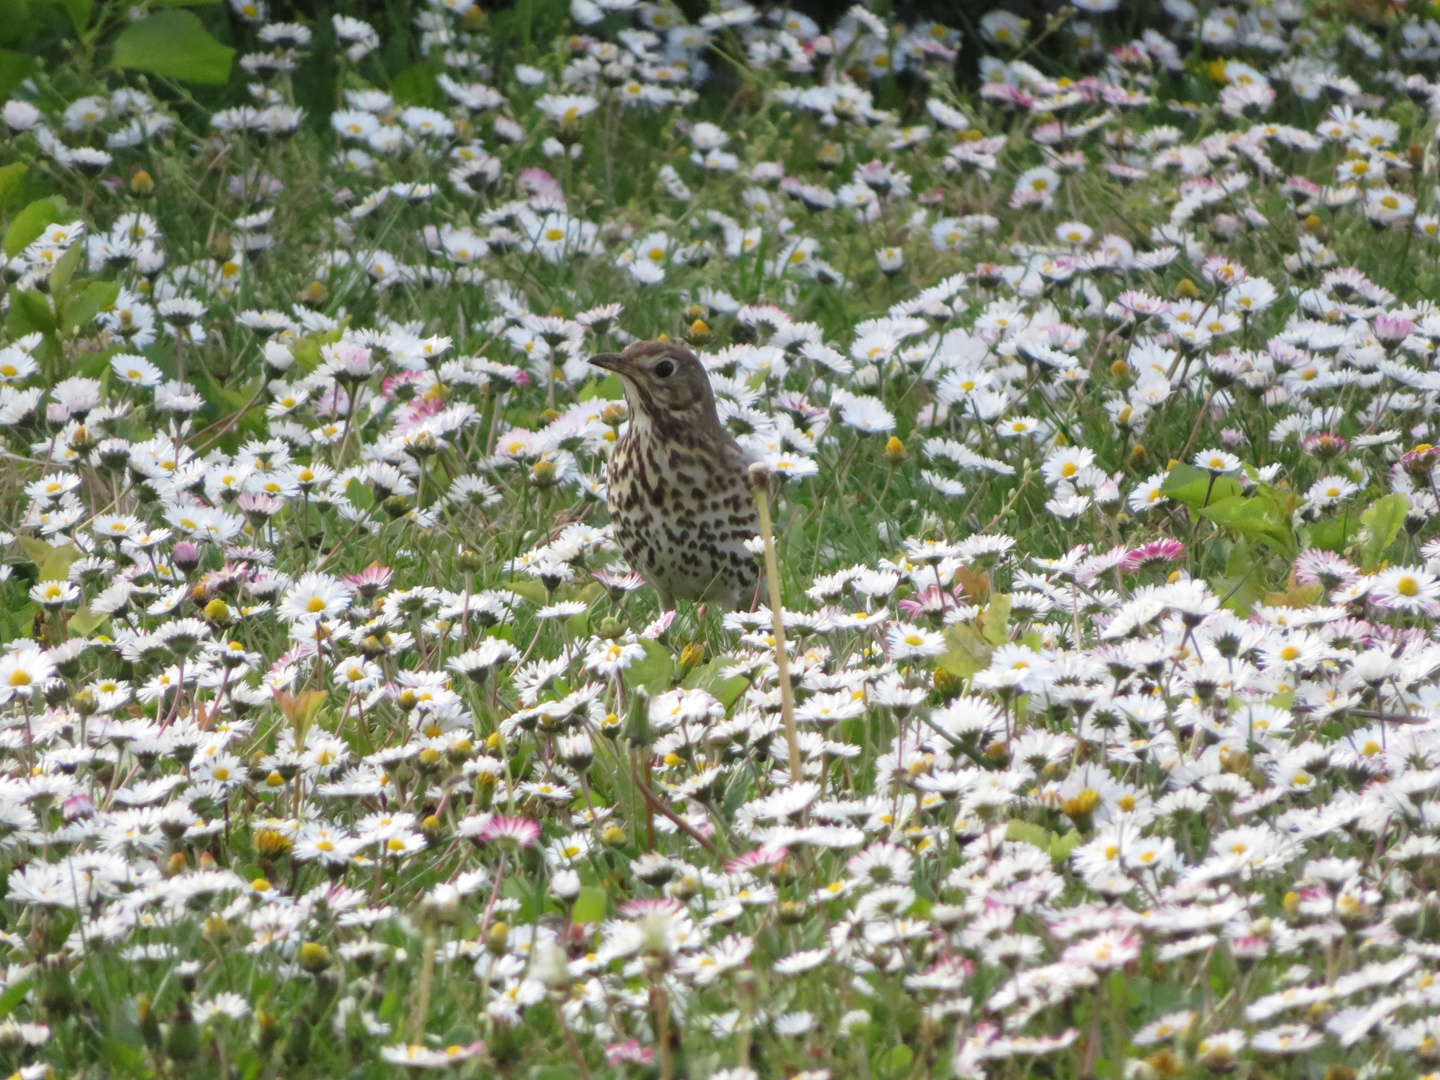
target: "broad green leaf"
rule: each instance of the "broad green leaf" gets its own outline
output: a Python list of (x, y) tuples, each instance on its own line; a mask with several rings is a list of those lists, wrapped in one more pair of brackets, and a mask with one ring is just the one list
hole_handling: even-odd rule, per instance
[(82, 637), (87, 637), (106, 620), (109, 616), (94, 613), (88, 605), (81, 605), (70, 617), (66, 625), (68, 630), (73, 634)]
[(745, 690), (750, 684), (748, 679), (739, 675), (727, 677), (722, 673), (734, 665), (734, 660), (727, 657), (716, 657), (705, 664), (692, 669), (682, 681), (683, 687), (704, 689), (712, 694), (727, 709)]
[(115, 304), (119, 293), (119, 283), (106, 281), (91, 281), (79, 292), (72, 291), (64, 300), (57, 317), (57, 329), (63, 336), (74, 336), (94, 319), (99, 312)]
[(1054, 834), (1038, 824), (1021, 820), (1012, 820), (1008, 822), (1005, 838), (1009, 840), (1023, 842), (1031, 844), (1046, 852), (1050, 851), (1052, 841)]
[(92, 0), (62, 0), (64, 6), (77, 33), (83, 34), (88, 28), (90, 24), (92, 11)]
[(1216, 478), (1212, 487), (1210, 475), (1207, 471), (1182, 463), (1178, 463), (1171, 467), (1161, 486), (1161, 494), (1196, 509), (1208, 501), (1212, 503), (1220, 499), (1241, 495), (1242, 488), (1238, 481), (1226, 475)]
[(1080, 842), (1081, 838), (1077, 830), (1071, 829), (1062, 836), (1056, 836), (1052, 834), (1049, 849), (1052, 860), (1058, 865), (1063, 865), (1068, 859)]
[(62, 297), (68, 288), (83, 251), (84, 244), (78, 242), (73, 244), (55, 264), (50, 275), (50, 292), (53, 297)]
[(605, 917), (608, 897), (605, 890), (597, 886), (586, 886), (581, 888), (572, 909), (571, 918), (574, 923), (598, 923)]
[(982, 614), (983, 621), (981, 633), (985, 641), (996, 647), (1006, 644), (1009, 640), (1008, 623), (1011, 605), (1009, 594), (997, 593), (992, 595), (988, 606)]
[(73, 544), (53, 546), (44, 541), (29, 537), (20, 537), (19, 541), (23, 549), (39, 569), (38, 581), (64, 580), (72, 563), (82, 556), (82, 552)]
[(895, 1045), (884, 1057), (887, 1067), (894, 1073), (899, 1074), (910, 1068), (914, 1060), (914, 1052), (907, 1046), (903, 1044)]
[(8, 1016), (21, 1001), (33, 986), (33, 980), (22, 980), (7, 988), (2, 996), (0, 994), (0, 1019)]
[(1232, 547), (1227, 558), (1224, 578), (1215, 584), (1216, 593), (1222, 597), (1224, 607), (1242, 615), (1248, 614), (1263, 596), (1264, 588), (1262, 569), (1249, 542), (1242, 537)]
[(674, 670), (674, 661), (669, 651), (656, 641), (645, 640), (640, 643), (646, 652), (646, 657), (634, 663), (624, 671), (623, 676), (626, 687), (632, 689), (643, 686), (653, 695), (663, 692), (670, 689)]
[(612, 373), (601, 379), (588, 381), (577, 397), (579, 401), (585, 402), (597, 399), (608, 400), (617, 400), (623, 398), (623, 389), (618, 376)]
[(337, 330), (308, 335), (289, 347), (298, 369), (305, 374), (310, 374), (320, 366), (322, 347), (340, 340), (344, 330)]
[(504, 587), (516, 593), (535, 604), (542, 605), (548, 602), (548, 597), (544, 585), (540, 581), (526, 578), (508, 581), (503, 583)]
[(1403, 525), (1409, 505), (1407, 497), (1402, 493), (1396, 492), (1379, 499), (1361, 514), (1360, 549), (1363, 572), (1372, 573), (1379, 567), (1384, 552), (1394, 541)]
[(6, 97), (34, 71), (36, 64), (35, 58), (25, 53), (3, 48), (0, 52), (0, 97)]
[(374, 496), (369, 488), (356, 479), (350, 479), (344, 489), (344, 493), (347, 498), (357, 509), (364, 510), (370, 509), (374, 504)]
[(937, 667), (960, 679), (970, 678), (987, 667), (992, 649), (972, 625), (966, 624), (956, 624), (946, 628), (944, 634), (948, 649), (937, 658)]
[(188, 10), (160, 10), (139, 21), (128, 24), (116, 40), (111, 62), (113, 67), (144, 72), (180, 81), (208, 85), (222, 85), (229, 81), (234, 50), (220, 43), (206, 30), (198, 17)]
[(427, 63), (417, 63), (402, 69), (391, 79), (390, 90), (397, 102), (422, 106), (435, 104), (439, 97), (440, 93), (437, 75), (433, 67)]
[(65, 200), (57, 195), (34, 200), (14, 216), (6, 232), (3, 243), (3, 249), (7, 257), (14, 257), (40, 236), (48, 225), (62, 220), (61, 215), (66, 212)]
[(50, 335), (55, 331), (56, 323), (48, 298), (36, 290), (26, 290), (12, 294), (11, 307), (7, 320), (7, 328), (15, 338), (33, 332)]
[(1359, 519), (1349, 513), (1340, 518), (1318, 522), (1303, 529), (1301, 533), (1311, 547), (1342, 554), (1353, 540), (1360, 527)]
[(146, 1064), (146, 1055), (143, 1046), (133, 1045), (113, 1037), (108, 1037), (101, 1040), (102, 1059), (114, 1070), (124, 1075), (138, 1075)]
[(1255, 497), (1233, 496), (1212, 502), (1198, 510), (1199, 515), (1254, 542), (1264, 543), (1280, 553), (1289, 556), (1295, 552), (1296, 544), (1294, 535), (1273, 498), (1257, 496)]
[[(0, 208), (3, 208), (13, 193), (18, 190), (25, 177), (27, 166), (24, 162), (14, 162), (0, 168)], [(6, 51), (0, 49), (0, 96), (8, 92), (3, 88)]]

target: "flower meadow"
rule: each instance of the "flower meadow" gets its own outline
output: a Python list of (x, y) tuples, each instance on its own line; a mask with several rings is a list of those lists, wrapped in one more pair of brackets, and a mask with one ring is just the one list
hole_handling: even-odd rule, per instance
[[(264, 0), (208, 5), (26, 0), (4, 33), (0, 159), (0, 1071), (20, 1077), (377, 1077), (431, 1071), (466, 1077), (822, 1078), (1412, 1080), (1440, 1069), (1440, 455), (1440, 196), (1440, 26), (1427, 5), (1079, 1), (1051, 16), (955, 4), (946, 22), (905, 21), (884, 9), (529, 0), (491, 11), (448, 1), (364, 6), (299, 22)], [(586, 359), (661, 335), (689, 344), (708, 369), (722, 420), (767, 476), (783, 610), (666, 610), (616, 552), (605, 508), (607, 454), (628, 421), (620, 384)]]

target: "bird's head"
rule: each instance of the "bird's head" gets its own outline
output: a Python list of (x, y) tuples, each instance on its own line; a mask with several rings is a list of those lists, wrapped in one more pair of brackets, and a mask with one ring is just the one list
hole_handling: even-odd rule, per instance
[(617, 374), (620, 378), (633, 419), (664, 427), (707, 429), (718, 422), (713, 395), (706, 369), (691, 351), (677, 344), (666, 342), (635, 342), (618, 354), (601, 354), (592, 357), (588, 363)]

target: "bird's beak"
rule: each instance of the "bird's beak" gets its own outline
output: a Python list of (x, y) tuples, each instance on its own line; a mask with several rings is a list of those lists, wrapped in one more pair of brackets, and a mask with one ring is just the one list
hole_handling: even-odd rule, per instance
[(622, 373), (626, 366), (624, 358), (618, 353), (600, 353), (599, 356), (591, 356), (589, 361), (597, 367), (602, 367), (608, 372)]
[(589, 363), (600, 368), (620, 374), (626, 374), (630, 372), (630, 367), (620, 354), (600, 354), (590, 358)]

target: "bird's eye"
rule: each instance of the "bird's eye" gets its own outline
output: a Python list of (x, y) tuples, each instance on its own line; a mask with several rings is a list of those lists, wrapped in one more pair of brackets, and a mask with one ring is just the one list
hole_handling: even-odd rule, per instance
[(675, 366), (673, 362), (667, 359), (659, 362), (654, 369), (656, 375), (662, 378), (669, 377), (675, 371)]

